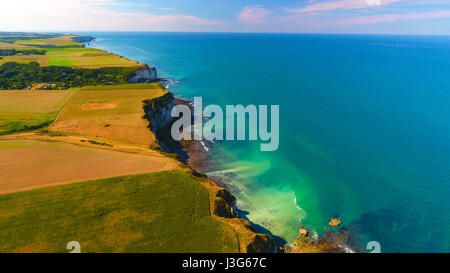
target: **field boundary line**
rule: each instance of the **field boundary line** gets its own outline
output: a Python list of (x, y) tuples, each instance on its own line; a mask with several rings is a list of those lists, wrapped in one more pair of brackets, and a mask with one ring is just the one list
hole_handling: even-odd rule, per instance
[(68, 98), (66, 100), (63, 106), (59, 112), (57, 116), (53, 122), (52, 123), (52, 124), (58, 121), (59, 118), (61, 114), (67, 105), (70, 101), (70, 100), (73, 96), (74, 95), (79, 91), (80, 91), (79, 87), (78, 89), (74, 90), (72, 94), (70, 94)]

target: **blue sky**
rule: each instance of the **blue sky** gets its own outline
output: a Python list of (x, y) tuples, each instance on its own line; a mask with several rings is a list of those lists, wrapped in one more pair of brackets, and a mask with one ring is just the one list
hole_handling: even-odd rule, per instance
[(0, 11), (0, 31), (194, 31), (227, 32), (334, 33), (366, 33), (450, 35), (450, 0), (115, 0), (114, 0), (17, 0), (4, 2)]

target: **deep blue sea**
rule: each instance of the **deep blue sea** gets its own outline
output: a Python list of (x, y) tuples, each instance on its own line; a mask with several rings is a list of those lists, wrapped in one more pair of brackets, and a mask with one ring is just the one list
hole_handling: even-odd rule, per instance
[(322, 235), (331, 218), (339, 216), (362, 250), (369, 241), (379, 241), (382, 252), (450, 252), (450, 37), (333, 35), (251, 34), (172, 33), (87, 33), (99, 39), (91, 45), (157, 67), (160, 76), (172, 79), (175, 83), (168, 88), (176, 95), (184, 98), (203, 97), (203, 104), (233, 104), (280, 105), (280, 148), (274, 152), (260, 152), (259, 142), (243, 141), (224, 141), (210, 147), (211, 156), (221, 163), (209, 169), (209, 175), (223, 175), (233, 193), (238, 199), (238, 207), (249, 220), (290, 242), (298, 235), (298, 229), (302, 224), (316, 235)]

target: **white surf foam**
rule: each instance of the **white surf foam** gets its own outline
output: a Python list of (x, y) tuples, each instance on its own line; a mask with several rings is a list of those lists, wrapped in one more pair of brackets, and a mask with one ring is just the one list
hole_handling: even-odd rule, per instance
[(201, 144), (207, 153), (209, 151), (209, 147), (208, 149), (203, 141), (200, 141)]

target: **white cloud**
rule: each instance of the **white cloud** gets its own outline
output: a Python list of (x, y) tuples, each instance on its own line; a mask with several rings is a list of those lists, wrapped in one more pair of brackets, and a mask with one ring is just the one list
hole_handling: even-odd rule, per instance
[(392, 4), (392, 3), (405, 1), (407, 0), (333, 0), (335, 1), (330, 1), (312, 2), (302, 8), (294, 9), (287, 9), (287, 11), (292, 12), (304, 13), (313, 12), (319, 12), (337, 10), (345, 10), (358, 9), (362, 9), (375, 6), (380, 6)]
[(124, 4), (119, 2), (118, 2), (114, 0), (82, 0), (80, 1), (82, 4), (86, 4), (92, 6), (119, 6)]
[(382, 4), (381, 0), (366, 0), (368, 5), (371, 6), (381, 6)]
[(265, 22), (266, 17), (270, 14), (270, 11), (260, 6), (247, 6), (241, 11), (239, 15), (239, 19), (242, 23), (247, 24), (259, 24)]
[(117, 31), (134, 30), (138, 31), (179, 30), (191, 30), (207, 26), (223, 24), (221, 21), (182, 14), (170, 14), (156, 15), (144, 12), (137, 12), (119, 11), (112, 8), (122, 5), (120, 1), (109, 0), (16, 0), (3, 2), (0, 12), (0, 30), (35, 31), (41, 30), (48, 31), (117, 30)]
[(423, 20), (435, 19), (444, 18), (450, 18), (450, 10), (439, 10), (441, 11), (436, 11), (417, 13), (395, 14), (389, 14), (375, 15), (363, 16), (348, 18), (341, 19), (334, 23), (334, 26), (361, 25), (362, 24), (372, 24), (390, 22), (400, 21)]

